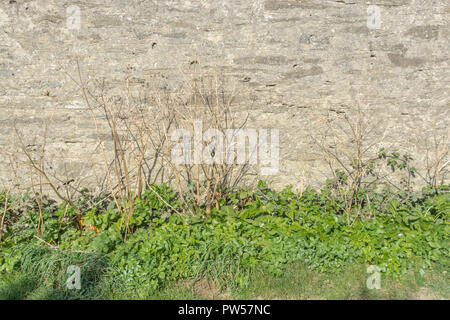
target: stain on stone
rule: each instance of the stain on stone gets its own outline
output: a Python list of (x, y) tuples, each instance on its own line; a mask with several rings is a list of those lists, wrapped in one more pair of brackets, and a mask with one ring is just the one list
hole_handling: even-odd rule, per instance
[(88, 139), (92, 139), (104, 141), (111, 141), (113, 140), (111, 135), (109, 134), (101, 134), (93, 133), (95, 134), (91, 134), (86, 137)]
[(289, 22), (293, 22), (304, 21), (304, 19), (297, 17), (291, 17), (293, 18), (276, 19), (271, 20), (272, 23), (276, 23), (283, 22), (281, 23)]
[(388, 53), (388, 57), (393, 65), (404, 68), (410, 67), (414, 67), (422, 65), (425, 61), (424, 59), (418, 57), (408, 58), (401, 54)]
[(302, 45), (311, 45), (315, 47), (316, 48), (320, 47), (324, 48), (326, 46), (330, 44), (330, 39), (329, 41), (330, 36), (324, 36), (320, 37), (316, 35), (312, 34), (302, 34), (299, 38), (299, 43)]
[(324, 4), (319, 2), (315, 2), (308, 0), (270, 0), (265, 2), (265, 7), (264, 5), (265, 10), (277, 10), (297, 8), (312, 9), (324, 9), (328, 7), (330, 7)]
[(120, 26), (124, 25), (122, 20), (119, 16), (115, 15), (97, 15), (92, 23), (94, 27), (113, 27)]
[(319, 66), (313, 66), (309, 69), (298, 69), (295, 71), (289, 72), (282, 75), (286, 79), (298, 79), (303, 78), (309, 76), (313, 76), (318, 75), (323, 73), (323, 69)]
[(439, 33), (439, 26), (435, 26), (430, 25), (426, 26), (418, 26), (410, 28), (405, 34), (406, 36), (410, 36), (414, 38), (426, 39), (428, 40), (435, 39), (438, 37)]
[(372, 4), (384, 7), (397, 7), (401, 6), (410, 5), (411, 1), (412, 0), (377, 0), (376, 3), (374, 3)]
[(165, 34), (163, 36), (165, 37), (177, 39), (182, 39), (186, 38), (186, 32), (177, 32), (173, 33)]
[(42, 22), (48, 22), (52, 23), (57, 24), (63, 21), (64, 18), (60, 16), (54, 15), (48, 15), (48, 14), (43, 16), (37, 21)]
[(389, 51), (400, 52), (402, 56), (403, 55), (408, 51), (408, 49), (404, 44), (400, 43), (395, 45), (390, 48), (389, 47)]
[(286, 57), (282, 56), (259, 56), (255, 57), (255, 62), (258, 64), (277, 65), (281, 65), (286, 64), (288, 60)]
[(302, 34), (299, 38), (299, 43), (304, 44), (311, 44), (317, 42), (317, 37), (315, 35), (311, 34)]
[(356, 2), (350, 1), (339, 0), (335, 0), (336, 3), (339, 3), (347, 5), (356, 4)]
[(368, 35), (369, 33), (369, 29), (366, 27), (368, 26), (350, 26), (345, 29), (344, 28), (344, 32), (356, 34), (361, 35)]
[(254, 64), (275, 65), (283, 65), (288, 63), (289, 61), (286, 57), (282, 56), (256, 56), (252, 57), (246, 57), (235, 59), (235, 63), (243, 65)]
[(304, 59), (304, 62), (307, 63), (317, 63), (321, 61), (321, 59), (319, 58), (308, 58)]

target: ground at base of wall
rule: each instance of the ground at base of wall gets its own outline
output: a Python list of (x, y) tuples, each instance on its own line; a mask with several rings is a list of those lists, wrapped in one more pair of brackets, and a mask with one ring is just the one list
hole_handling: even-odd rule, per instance
[[(239, 299), (272, 300), (325, 300), (329, 299), (358, 300), (388, 299), (427, 300), (447, 300), (450, 296), (450, 284), (448, 272), (442, 268), (437, 266), (426, 271), (420, 270), (412, 270), (396, 279), (382, 275), (380, 279), (380, 288), (368, 289), (367, 280), (370, 275), (364, 265), (349, 265), (340, 273), (334, 274), (322, 273), (309, 270), (301, 263), (290, 263), (286, 268), (285, 272), (280, 276), (275, 276), (263, 271), (259, 271), (250, 275), (248, 285), (237, 290), (221, 286), (215, 279), (198, 279), (182, 280), (167, 285), (157, 292), (149, 293), (148, 289), (129, 291), (120, 287), (110, 286), (104, 289), (104, 295), (99, 299), (165, 299), (169, 300), (188, 299), (204, 299), (227, 300)], [(21, 300), (36, 299), (64, 299), (58, 292), (54, 291), (51, 286), (40, 285), (34, 286), (32, 281), (28, 281), (25, 275), (15, 274), (6, 279), (0, 281), (0, 299), (17, 299)]]

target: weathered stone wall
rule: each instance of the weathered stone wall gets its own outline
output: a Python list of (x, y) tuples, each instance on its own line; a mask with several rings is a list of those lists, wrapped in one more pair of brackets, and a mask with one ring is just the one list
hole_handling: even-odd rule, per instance
[[(243, 108), (251, 108), (250, 118), (254, 127), (272, 127), (280, 129), (281, 161), (279, 176), (272, 177), (274, 185), (297, 184), (302, 178), (308, 183), (318, 183), (327, 169), (320, 161), (308, 136), (315, 129), (311, 125), (310, 113), (323, 107), (335, 110), (359, 103), (376, 111), (390, 132), (390, 143), (420, 156), (424, 147), (416, 138), (427, 133), (436, 118), (441, 131), (447, 132), (450, 118), (449, 98), (450, 76), (449, 60), (450, 38), (450, 3), (446, 0), (225, 0), (101, 0), (79, 1), (44, 0), (1, 0), (0, 9), (0, 148), (13, 144), (13, 121), (31, 137), (42, 130), (42, 120), (50, 120), (48, 146), (56, 160), (61, 153), (74, 165), (83, 163), (96, 141), (95, 131), (78, 87), (70, 77), (77, 75), (74, 59), (78, 56), (85, 75), (105, 80), (110, 89), (128, 77), (134, 85), (139, 85), (155, 74), (165, 79), (169, 88), (183, 79), (180, 69), (186, 70), (195, 60), (202, 69), (218, 69), (221, 74), (234, 78), (242, 84), (242, 92), (254, 102), (239, 101)], [(376, 5), (380, 10), (381, 25), (368, 25), (368, 5)], [(1, 176), (8, 176), (7, 159), (1, 158)], [(77, 30), (76, 7), (80, 9), (80, 24)]]

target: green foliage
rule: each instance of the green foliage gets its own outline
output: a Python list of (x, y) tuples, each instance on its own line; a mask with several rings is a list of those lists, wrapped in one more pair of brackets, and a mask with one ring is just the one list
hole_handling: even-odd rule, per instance
[(449, 231), (450, 197), (447, 186), (440, 187), (441, 193), (428, 189), (412, 194), (361, 190), (362, 208), (371, 212), (371, 218), (355, 219), (349, 225), (343, 211), (345, 203), (329, 185), (319, 192), (309, 188), (300, 195), (288, 187), (277, 193), (261, 181), (255, 190), (243, 189), (229, 191), (226, 196), (219, 200), (220, 209), (212, 209), (210, 216), (201, 210), (198, 215), (184, 217), (174, 213), (183, 209), (178, 196), (169, 186), (162, 185), (146, 190), (142, 197), (135, 200), (133, 216), (129, 220), (130, 233), (124, 241), (125, 230), (122, 217), (113, 202), (85, 208), (82, 217), (84, 223), (95, 228), (78, 229), (73, 218), (75, 214), (65, 204), (57, 205), (51, 202), (42, 212), (44, 224), (43, 233), (38, 233), (33, 226), (40, 219), (36, 211), (28, 210), (18, 214), (14, 223), (10, 224), (0, 249), (0, 274), (16, 272), (39, 275), (34, 281), (58, 288), (57, 296), (69, 298), (86, 297), (87, 291), (75, 294), (65, 291), (63, 284), (67, 265), (80, 265), (86, 274), (83, 281), (92, 285), (105, 279), (113, 279), (128, 289), (155, 292), (169, 283), (183, 279), (214, 279), (222, 287), (246, 287), (252, 271), (263, 268), (276, 276), (282, 274), (286, 264), (299, 260), (310, 268), (323, 272), (340, 273), (345, 266), (353, 263), (378, 265), (387, 275), (398, 276), (418, 265), (425, 269), (436, 263), (449, 267)]

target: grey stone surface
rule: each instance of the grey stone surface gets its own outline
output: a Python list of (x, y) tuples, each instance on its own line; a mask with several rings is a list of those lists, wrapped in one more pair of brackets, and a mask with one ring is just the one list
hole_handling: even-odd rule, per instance
[[(242, 110), (252, 105), (250, 114), (253, 127), (274, 127), (280, 130), (282, 164), (280, 174), (271, 178), (274, 185), (298, 184), (301, 178), (312, 184), (323, 181), (326, 169), (307, 136), (315, 131), (310, 114), (323, 108), (334, 109), (358, 103), (374, 110), (389, 130), (389, 142), (394, 148), (408, 149), (420, 159), (424, 146), (414, 138), (429, 131), (431, 123), (438, 121), (440, 128), (447, 132), (450, 118), (449, 98), (450, 78), (449, 58), (450, 40), (450, 3), (446, 0), (232, 0), (223, 1), (193, 0), (101, 0), (79, 1), (43, 0), (3, 0), (0, 4), (0, 146), (9, 146), (14, 143), (13, 121), (29, 135), (40, 134), (43, 120), (51, 120), (48, 147), (56, 155), (62, 152), (74, 165), (91, 153), (97, 137), (79, 89), (68, 75), (76, 76), (75, 57), (79, 57), (85, 75), (105, 80), (110, 89), (130, 78), (133, 85), (140, 86), (151, 76), (165, 77), (167, 88), (175, 88), (182, 79), (179, 69), (187, 70), (194, 62), (206, 70), (215, 70), (242, 83), (242, 96), (253, 98), (253, 103), (240, 100)], [(381, 11), (381, 28), (372, 30), (367, 27), (368, 5), (377, 5)], [(81, 14), (80, 30), (68, 29), (68, 21), (71, 17), (66, 11), (69, 6), (78, 6)], [(0, 175), (8, 175), (7, 158), (0, 159)]]

